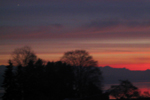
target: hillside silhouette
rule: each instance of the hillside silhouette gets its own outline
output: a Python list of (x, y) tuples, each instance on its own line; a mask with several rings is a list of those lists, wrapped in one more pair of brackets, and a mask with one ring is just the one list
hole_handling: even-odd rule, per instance
[(150, 71), (149, 69), (145, 71), (132, 71), (125, 68), (113, 68), (109, 66), (104, 66), (106, 67), (100, 67), (100, 71), (101, 70), (103, 74), (104, 80), (105, 83), (108, 84), (118, 83), (118, 80), (123, 79), (121, 80), (125, 80), (129, 79), (127, 80), (132, 80), (132, 82), (150, 82), (149, 75), (150, 77)]

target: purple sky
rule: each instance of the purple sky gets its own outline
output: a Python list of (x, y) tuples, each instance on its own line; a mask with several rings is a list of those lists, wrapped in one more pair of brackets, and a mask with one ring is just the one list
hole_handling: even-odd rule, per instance
[[(67, 51), (78, 49), (84, 49), (88, 51), (96, 60), (98, 60), (100, 65), (125, 64), (149, 64), (150, 60), (150, 2), (149, 0), (1, 0), (0, 3), (0, 54), (0, 64), (6, 64), (6, 63), (10, 57), (11, 52), (16, 48), (21, 47), (27, 45), (32, 47), (32, 48), (37, 54), (40, 57), (47, 60), (59, 60), (63, 53)], [(148, 65), (145, 69), (149, 69)]]

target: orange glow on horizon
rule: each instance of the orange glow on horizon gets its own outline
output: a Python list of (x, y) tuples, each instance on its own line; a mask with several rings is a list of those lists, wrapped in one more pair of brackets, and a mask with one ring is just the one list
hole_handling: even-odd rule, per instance
[[(103, 66), (101, 67), (108, 66), (115, 68), (126, 68), (130, 70), (145, 70), (150, 69), (150, 65), (149, 60), (150, 52), (135, 52), (131, 53), (126, 52), (122, 52), (116, 53), (118, 52), (111, 53), (113, 52), (107, 53), (95, 53), (93, 52), (88, 54), (94, 57), (92, 58), (97, 61), (98, 61), (98, 66)], [(37, 53), (37, 57), (42, 59), (46, 61), (59, 61), (60, 59), (63, 55), (63, 53)], [(2, 55), (1, 59), (0, 57), (1, 62), (0, 65), (8, 65), (8, 60), (9, 60), (11, 56), (8, 54), (6, 55)], [(142, 57), (141, 58), (141, 59), (138, 58)]]

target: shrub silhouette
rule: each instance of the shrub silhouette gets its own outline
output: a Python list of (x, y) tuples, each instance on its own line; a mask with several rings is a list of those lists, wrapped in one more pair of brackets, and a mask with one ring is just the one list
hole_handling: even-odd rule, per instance
[(120, 80), (120, 84), (118, 85), (112, 85), (111, 88), (106, 92), (109, 92), (111, 96), (115, 97), (117, 99), (127, 99), (138, 98), (139, 96), (139, 92), (137, 87), (133, 85), (130, 81), (126, 80)]

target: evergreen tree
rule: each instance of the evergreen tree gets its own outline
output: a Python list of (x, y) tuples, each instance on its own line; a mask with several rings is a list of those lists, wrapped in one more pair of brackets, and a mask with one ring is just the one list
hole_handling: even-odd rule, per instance
[(2, 86), (5, 90), (5, 92), (3, 96), (2, 97), (3, 100), (15, 100), (15, 97), (16, 93), (15, 95), (16, 90), (16, 86), (14, 76), (13, 69), (13, 65), (9, 59), (9, 64), (10, 65), (6, 66), (6, 69), (4, 75), (4, 80)]
[(34, 95), (35, 91), (35, 84), (36, 86), (35, 82), (36, 84), (35, 75), (35, 68), (34, 61), (31, 60), (28, 64), (24, 69), (23, 85), (23, 96), (24, 100), (31, 100), (35, 98), (35, 93)]
[(56, 76), (55, 78), (56, 73), (55, 69), (56, 71), (56, 69), (54, 65), (56, 64), (53, 62), (48, 62), (46, 66), (45, 67), (45, 71), (43, 84), (43, 88), (45, 91), (44, 90), (46, 97), (47, 95), (49, 99), (52, 100), (54, 99), (54, 96), (55, 84), (56, 86), (55, 82)]
[(57, 91), (55, 91), (57, 96), (58, 94), (59, 96), (58, 100), (62, 99), (62, 100), (66, 98), (70, 98), (73, 97), (73, 91), (74, 93), (73, 89), (74, 83), (73, 84), (74, 80), (74, 74), (72, 66), (65, 64), (67, 63), (61, 63), (63, 62), (59, 61), (55, 63), (55, 66), (57, 69), (56, 75), (55, 75), (57, 78), (55, 81), (57, 85), (56, 88)]
[(44, 91), (43, 86), (44, 76), (44, 72), (43, 74), (44, 70), (44, 64), (42, 60), (40, 59), (38, 59), (36, 63), (34, 64), (35, 68), (34, 73), (35, 78), (34, 76), (35, 80), (35, 87), (34, 85), (35, 89), (34, 89), (37, 99), (35, 100), (42, 100), (43, 98), (44, 96), (45, 98), (45, 94), (43, 93)]
[(23, 96), (23, 78), (24, 80), (22, 67), (20, 64), (19, 66), (17, 66), (15, 77), (16, 88), (16, 92), (17, 96), (16, 94), (16, 100), (22, 100)]
[(61, 62), (62, 61), (57, 61), (59, 62), (48, 62), (45, 68), (45, 72), (44, 76), (45, 78), (43, 82), (46, 94), (49, 98), (51, 100), (62, 100), (66, 98), (73, 98), (73, 85), (74, 75), (72, 67), (73, 66), (67, 65), (66, 64)]

